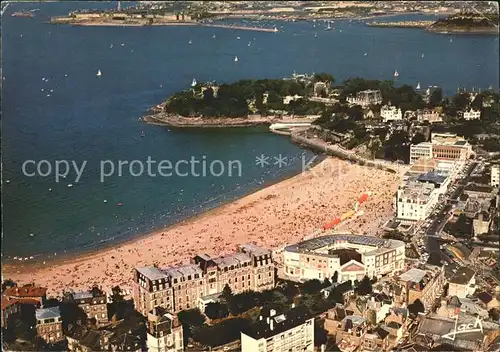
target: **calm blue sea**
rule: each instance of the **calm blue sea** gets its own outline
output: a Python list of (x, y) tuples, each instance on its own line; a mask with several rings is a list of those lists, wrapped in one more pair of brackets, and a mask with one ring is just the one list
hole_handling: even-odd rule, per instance
[[(265, 26), (281, 28), (279, 33), (272, 33), (212, 28), (174, 27), (155, 27), (133, 28), (56, 26), (47, 23), (50, 16), (61, 15), (78, 8), (94, 8), (116, 6), (108, 3), (36, 3), (11, 4), (2, 20), (2, 70), (3, 244), (4, 259), (20, 256), (50, 256), (96, 248), (123, 240), (175, 222), (256, 190), (301, 171), (303, 158), (307, 161), (314, 155), (290, 143), (287, 138), (274, 135), (261, 128), (213, 130), (175, 130), (142, 124), (137, 120), (149, 107), (160, 102), (174, 92), (188, 87), (192, 80), (226, 82), (247, 78), (280, 78), (296, 72), (330, 72), (339, 80), (359, 76), (374, 79), (392, 79), (395, 69), (399, 72), (398, 84), (441, 85), (449, 95), (459, 87), (499, 87), (499, 39), (494, 36), (448, 36), (410, 29), (380, 29), (367, 27), (361, 22), (335, 21), (335, 31), (325, 31), (321, 22), (270, 22)], [(127, 170), (120, 178), (116, 175), (99, 182), (100, 160), (140, 160), (145, 166), (148, 157), (155, 161), (202, 160), (240, 161), (242, 173), (217, 177), (133, 177)], [(57, 184), (53, 177), (26, 177), (21, 168), (26, 160), (39, 161), (43, 159), (54, 165), (58, 159), (87, 164), (78, 183), (74, 171)], [(35, 19), (11, 17), (13, 11), (37, 8)], [(270, 157), (270, 166), (256, 166), (255, 159), (262, 154)], [(287, 157), (285, 166), (273, 165), (275, 156)], [(104, 74), (96, 78), (98, 70)]]

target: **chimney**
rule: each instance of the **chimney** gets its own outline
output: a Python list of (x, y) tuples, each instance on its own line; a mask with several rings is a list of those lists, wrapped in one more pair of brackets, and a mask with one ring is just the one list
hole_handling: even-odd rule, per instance
[(259, 318), (260, 321), (264, 320), (263, 319), (262, 315), (260, 315)]
[(291, 307), (292, 309), (295, 308), (295, 303), (292, 303)]
[(270, 322), (270, 317), (267, 317), (267, 324), (271, 323)]
[(276, 315), (276, 310), (272, 309), (270, 311), (270, 317), (272, 317)]
[(274, 329), (274, 319), (271, 319), (270, 322), (270, 330), (273, 331)]
[(322, 344), (321, 347), (321, 352), (325, 352), (325, 344)]

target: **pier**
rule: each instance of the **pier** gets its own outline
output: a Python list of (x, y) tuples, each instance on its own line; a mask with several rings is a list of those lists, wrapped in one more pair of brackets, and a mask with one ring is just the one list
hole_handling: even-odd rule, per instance
[(207, 27), (224, 28), (240, 30), (256, 31), (265, 32), (278, 32), (278, 30), (276, 27), (271, 29), (271, 28), (250, 27), (246, 26), (231, 25), (217, 24), (206, 24), (202, 23), (204, 24), (199, 24), (200, 26)]
[(399, 28), (426, 28), (434, 24), (434, 21), (399, 21), (397, 22), (375, 22), (367, 23), (368, 26), (373, 27)]

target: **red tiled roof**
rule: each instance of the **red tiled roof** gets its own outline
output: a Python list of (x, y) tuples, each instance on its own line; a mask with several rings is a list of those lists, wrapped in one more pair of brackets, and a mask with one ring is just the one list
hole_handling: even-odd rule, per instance
[(2, 311), (8, 307), (18, 302), (14, 299), (9, 299), (8, 297), (4, 296), (2, 296), (1, 307)]
[(11, 287), (6, 289), (2, 294), (8, 297), (22, 298), (35, 297), (42, 297), (46, 296), (46, 294), (47, 288), (42, 287), (30, 286), (25, 286), (21, 287)]
[(38, 305), (40, 302), (38, 300), (26, 298), (20, 298), (18, 299), (14, 298), (10, 298), (3, 295), (2, 297), (2, 301), (1, 308), (3, 310), (12, 305), (17, 303), (21, 304)]

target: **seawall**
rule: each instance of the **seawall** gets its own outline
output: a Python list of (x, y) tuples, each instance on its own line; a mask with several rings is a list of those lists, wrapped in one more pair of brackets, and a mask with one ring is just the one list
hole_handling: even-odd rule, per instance
[(398, 165), (389, 162), (372, 160), (367, 159), (346, 150), (337, 145), (329, 145), (322, 141), (309, 139), (301, 135), (300, 132), (292, 132), (290, 136), (293, 142), (312, 150), (332, 156), (355, 162), (361, 165), (375, 168), (394, 173), (398, 173)]

